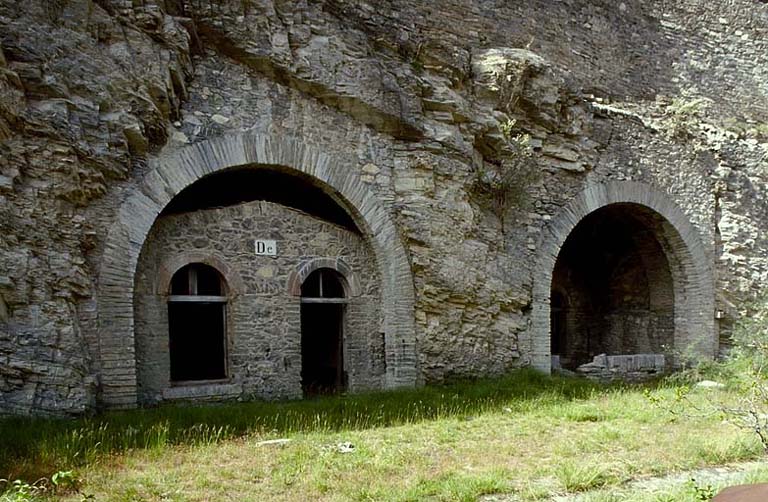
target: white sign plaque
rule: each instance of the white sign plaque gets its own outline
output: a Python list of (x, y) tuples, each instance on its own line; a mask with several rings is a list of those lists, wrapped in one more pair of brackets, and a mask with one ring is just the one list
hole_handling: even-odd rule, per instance
[(255, 239), (255, 255), (269, 256), (276, 257), (277, 255), (277, 245), (275, 240), (267, 240)]

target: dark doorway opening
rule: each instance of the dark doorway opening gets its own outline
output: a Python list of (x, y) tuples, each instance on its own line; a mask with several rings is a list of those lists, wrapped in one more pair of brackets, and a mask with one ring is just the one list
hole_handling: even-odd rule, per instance
[(301, 316), (302, 390), (305, 397), (337, 393), (346, 389), (346, 374), (344, 370), (344, 355), (343, 350), (345, 306), (347, 301), (341, 276), (335, 270), (322, 268), (309, 275), (302, 285)]
[(674, 291), (671, 270), (664, 248), (663, 218), (651, 210), (637, 204), (621, 203), (603, 207), (586, 216), (575, 227), (562, 246), (553, 271), (551, 298), (551, 350), (562, 367), (572, 369), (589, 362), (597, 354), (620, 355), (648, 353), (661, 354), (671, 351), (674, 339)]
[(168, 309), (170, 368), (171, 382), (218, 380), (226, 378), (226, 339), (225, 335), (226, 319), (226, 297), (223, 293), (223, 282), (219, 273), (212, 267), (197, 262), (181, 268), (172, 278)]

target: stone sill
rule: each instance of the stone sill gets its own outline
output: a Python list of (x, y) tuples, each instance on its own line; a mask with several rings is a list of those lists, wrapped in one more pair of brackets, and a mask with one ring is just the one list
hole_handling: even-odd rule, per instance
[(239, 397), (242, 393), (242, 385), (238, 383), (224, 382), (218, 383), (193, 383), (173, 386), (163, 390), (163, 400), (212, 400), (231, 399)]

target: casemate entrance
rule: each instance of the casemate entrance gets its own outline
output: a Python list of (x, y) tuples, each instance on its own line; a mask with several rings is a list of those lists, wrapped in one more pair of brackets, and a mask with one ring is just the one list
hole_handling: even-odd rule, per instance
[(154, 222), (138, 261), (135, 302), (137, 370), (140, 402), (149, 404), (166, 400), (217, 400), (252, 396), (267, 399), (297, 398), (382, 387), (386, 369), (385, 341), (381, 337), (381, 283), (372, 246), (343, 207), (310, 178), (278, 169), (247, 167), (215, 173), (191, 185), (176, 196)]
[(637, 204), (619, 203), (600, 208), (583, 218), (572, 231), (561, 248), (553, 272), (551, 295), (551, 344), (554, 363), (571, 370), (591, 361), (595, 355), (660, 354), (669, 353), (674, 349), (675, 313), (675, 288), (662, 230), (663, 218), (649, 209)]
[(534, 269), (530, 336), (533, 366), (547, 372), (560, 368), (572, 369), (602, 379), (642, 379), (679, 366), (685, 362), (713, 358), (717, 350), (717, 331), (715, 323), (714, 279), (711, 266), (712, 242), (703, 239), (687, 216), (666, 193), (648, 184), (634, 181), (610, 181), (591, 185), (575, 196), (553, 216), (542, 233)]
[[(190, 145), (154, 162), (137, 187), (127, 192), (105, 242), (97, 299), (99, 312), (100, 404), (106, 407), (128, 407), (170, 399), (289, 398), (301, 397), (301, 287), (308, 275), (319, 267), (339, 271), (349, 287), (345, 312), (343, 369), (348, 391), (418, 385), (419, 376), (415, 329), (413, 280), (404, 246), (387, 209), (347, 162), (296, 138), (248, 132), (232, 134)], [(184, 266), (197, 263), (213, 267), (221, 277), (225, 299), (217, 309), (223, 310), (224, 378), (193, 380), (193, 386), (171, 376), (169, 309), (172, 276)]]

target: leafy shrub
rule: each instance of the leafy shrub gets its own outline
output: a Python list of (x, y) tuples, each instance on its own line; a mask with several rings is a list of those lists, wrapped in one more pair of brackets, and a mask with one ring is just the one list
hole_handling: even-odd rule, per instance
[(504, 141), (504, 146), (498, 159), (493, 161), (485, 161), (482, 166), (476, 170), (475, 177), (470, 186), (470, 191), (481, 206), (495, 214), (503, 224), (507, 212), (512, 209), (522, 207), (529, 199), (529, 187), (539, 180), (540, 172), (534, 158), (530, 135), (516, 130), (516, 121), (512, 119), (498, 126)]
[[(768, 299), (764, 298), (748, 308), (733, 330), (733, 347), (727, 359), (721, 362), (703, 362), (671, 378), (671, 382), (677, 385), (675, 398), (668, 402), (658, 398), (650, 398), (656, 403), (674, 414), (684, 415), (692, 409), (699, 413), (707, 414), (720, 413), (726, 421), (755, 434), (759, 440), (765, 453), (768, 453)], [(738, 398), (736, 402), (723, 402), (716, 393), (711, 396), (711, 400), (706, 409), (692, 404), (689, 395), (695, 387), (695, 383), (707, 379), (714, 379), (725, 383), (736, 391)], [(686, 403), (689, 411), (683, 411), (682, 403)], [(679, 386), (686, 381), (691, 384), (687, 386)]]
[(39, 479), (33, 483), (29, 483), (20, 479), (12, 481), (4, 479), (0, 479), (0, 502), (36, 502), (50, 499), (50, 495), (54, 495), (66, 493), (79, 493), (84, 501), (88, 500), (92, 500), (92, 496), (80, 493), (80, 488), (81, 482), (77, 474), (73, 470), (67, 471), (59, 471), (53, 474), (50, 479), (44, 477)]
[(711, 101), (705, 98), (691, 99), (682, 97), (673, 99), (665, 113), (665, 121), (669, 137), (682, 140), (691, 139), (697, 134), (701, 120), (701, 114)]

